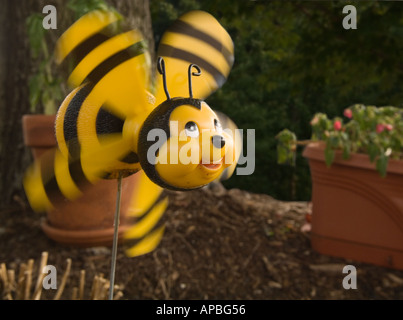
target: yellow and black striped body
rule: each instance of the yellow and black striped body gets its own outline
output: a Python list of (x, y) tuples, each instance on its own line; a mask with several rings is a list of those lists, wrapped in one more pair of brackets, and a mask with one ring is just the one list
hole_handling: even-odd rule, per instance
[[(203, 11), (193, 11), (182, 16), (164, 33), (158, 48), (158, 55), (164, 59), (166, 68), (166, 83), (173, 100), (167, 99), (162, 78), (150, 79), (150, 60), (142, 36), (137, 30), (123, 31), (119, 28), (121, 16), (112, 11), (94, 11), (83, 16), (62, 35), (57, 44), (56, 53), (58, 63), (73, 68), (67, 81), (72, 90), (62, 103), (57, 114), (55, 127), (58, 147), (29, 168), (24, 180), (24, 186), (32, 208), (37, 211), (50, 210), (58, 198), (62, 197), (73, 200), (79, 196), (84, 185), (97, 183), (100, 179), (127, 176), (147, 167), (142, 173), (142, 183), (133, 194), (132, 215), (141, 220), (127, 233), (127, 238), (136, 243), (128, 254), (134, 256), (151, 251), (162, 237), (163, 227), (158, 224), (167, 204), (165, 199), (160, 197), (163, 188), (186, 190), (202, 186), (219, 177), (219, 171), (203, 176), (203, 182), (183, 186), (183, 181), (163, 177), (171, 171), (169, 166), (158, 171), (158, 167), (149, 166), (139, 149), (146, 143), (140, 140), (140, 131), (145, 138), (149, 130), (158, 127), (165, 128), (168, 138), (172, 135), (169, 130), (172, 119), (182, 122), (182, 114), (193, 115), (201, 127), (214, 131), (218, 116), (202, 101), (225, 83), (234, 61), (234, 47), (229, 35), (213, 16)], [(193, 78), (193, 98), (189, 99), (188, 68), (192, 64), (198, 64), (201, 76)], [(160, 114), (162, 110), (176, 98), (186, 103), (170, 108), (170, 114)], [(192, 100), (198, 101), (197, 109), (185, 102)], [(196, 170), (209, 170), (200, 165)], [(153, 93), (151, 87), (157, 88)]]
[[(112, 137), (117, 140), (123, 140), (123, 129), (125, 120), (113, 114), (106, 108), (102, 105), (93, 105), (87, 98), (91, 90), (92, 84), (86, 84), (74, 90), (65, 100), (60, 107), (56, 119), (56, 136), (59, 147), (65, 157), (80, 158), (81, 152), (81, 148), (89, 148), (92, 150), (99, 148), (105, 143), (105, 138)], [(125, 176), (138, 172), (141, 168), (137, 154), (132, 148), (127, 148), (126, 153), (122, 155), (114, 161), (105, 165), (103, 178), (116, 178), (119, 172)]]
[[(57, 53), (59, 61), (65, 63), (70, 62), (74, 65), (68, 81), (71, 86), (76, 87), (70, 95), (64, 101), (59, 109), (56, 120), (56, 134), (58, 145), (64, 156), (75, 158), (80, 157), (84, 158), (84, 170), (89, 176), (93, 176), (92, 167), (100, 167), (104, 170), (102, 178), (116, 178), (119, 173), (126, 176), (136, 172), (141, 169), (135, 150), (135, 143), (123, 137), (123, 129), (125, 121), (129, 118), (134, 118), (140, 114), (146, 114), (152, 110), (153, 105), (148, 102), (146, 91), (148, 78), (148, 57), (141, 34), (136, 30), (125, 32), (118, 32), (117, 22), (121, 19), (117, 14), (109, 12), (100, 12), (96, 11), (83, 17), (64, 34), (58, 42)], [(114, 159), (96, 159), (94, 155), (100, 155), (106, 144), (114, 151), (119, 150)], [(111, 148), (110, 143), (117, 146)]]

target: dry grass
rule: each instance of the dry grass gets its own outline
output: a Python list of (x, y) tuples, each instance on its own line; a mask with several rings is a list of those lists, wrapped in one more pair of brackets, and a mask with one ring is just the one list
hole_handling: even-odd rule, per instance
[[(40, 300), (43, 292), (43, 281), (47, 274), (43, 272), (43, 268), (47, 265), (48, 256), (48, 252), (42, 252), (42, 257), (36, 269), (34, 259), (30, 259), (26, 262), (20, 263), (17, 276), (17, 270), (7, 268), (5, 263), (0, 263), (0, 298), (6, 300)], [(85, 270), (81, 270), (78, 285), (72, 287), (70, 300), (107, 300), (110, 285), (109, 280), (104, 278), (103, 274), (95, 275), (90, 286), (90, 290), (85, 291), (86, 285), (85, 277), (86, 273)], [(56, 300), (60, 300), (70, 279), (72, 261), (69, 257), (66, 261), (66, 266), (61, 281), (57, 285), (57, 290), (51, 299)], [(114, 300), (120, 299), (123, 295), (121, 286), (114, 285)], [(69, 284), (73, 282), (72, 280)]]

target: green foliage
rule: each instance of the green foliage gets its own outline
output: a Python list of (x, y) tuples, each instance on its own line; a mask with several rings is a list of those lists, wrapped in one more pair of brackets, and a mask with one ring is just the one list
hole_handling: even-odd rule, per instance
[(47, 30), (43, 28), (42, 22), (44, 16), (35, 12), (26, 19), (26, 24), (30, 48), (31, 58), (37, 61), (38, 67), (35, 73), (31, 74), (28, 80), (29, 90), (29, 99), (32, 112), (37, 112), (40, 110), (47, 114), (54, 114), (63, 96), (61, 85), (61, 79), (56, 78), (52, 73), (53, 56), (49, 52), (48, 45), (46, 39), (46, 34)]
[[(276, 151), (276, 134), (285, 128), (292, 128), (298, 137), (311, 137), (310, 121), (313, 115), (319, 112), (332, 118), (342, 113), (346, 107), (353, 104), (400, 105), (403, 98), (401, 87), (403, 80), (403, 61), (400, 56), (403, 51), (403, 6), (396, 2), (364, 1), (352, 3), (357, 7), (357, 30), (345, 30), (342, 26), (344, 6), (349, 3), (338, 1), (241, 1), (152, 0), (151, 5), (154, 32), (157, 42), (165, 29), (180, 15), (191, 9), (202, 9), (213, 14), (229, 32), (235, 44), (235, 63), (226, 84), (207, 100), (210, 106), (228, 114), (241, 129), (252, 128), (256, 129), (256, 170), (252, 176), (234, 176), (224, 184), (229, 187), (237, 187), (256, 192), (266, 193), (281, 199), (310, 199), (310, 178), (307, 162), (298, 152), (295, 159), (296, 168), (278, 165)], [(327, 152), (328, 164), (332, 161), (334, 148), (342, 140), (343, 152), (346, 158), (355, 146), (346, 141), (345, 135), (339, 133), (331, 137), (332, 145)], [(372, 151), (374, 159), (378, 157), (379, 169), (383, 168), (385, 162), (380, 148)], [(359, 133), (353, 128), (360, 124), (352, 122), (349, 126), (352, 135)], [(333, 126), (332, 122), (323, 119), (322, 126)], [(319, 139), (321, 130), (315, 133)], [(391, 138), (396, 146), (400, 143)]]
[(96, 10), (106, 10), (111, 9), (104, 0), (70, 0), (67, 4), (67, 8), (68, 8), (74, 12), (75, 14), (76, 19), (77, 19), (82, 16), (91, 11)]
[(280, 164), (284, 164), (291, 165), (295, 166), (295, 152), (297, 141), (297, 139), (296, 134), (287, 129), (283, 129), (276, 137), (278, 141), (277, 145), (277, 149), (278, 163)]
[[(28, 80), (29, 88), (29, 99), (32, 113), (43, 112), (46, 114), (55, 114), (65, 94), (63, 87), (65, 80), (51, 70), (56, 69), (53, 52), (53, 47), (49, 49), (49, 42), (46, 37), (48, 30), (44, 29), (42, 24), (44, 16), (43, 14), (33, 13), (26, 20), (26, 24), (31, 56), (37, 63), (37, 67), (35, 72), (31, 74)], [(115, 10), (111, 7), (103, 0), (69, 0), (66, 7), (74, 12), (76, 19), (93, 10)]]
[(27, 30), (28, 34), (28, 38), (30, 45), (32, 56), (33, 58), (37, 58), (39, 54), (43, 47), (43, 41), (45, 34), (45, 30), (43, 27), (42, 23), (43, 19), (43, 15), (38, 13), (34, 13), (27, 18), (26, 23)]
[[(403, 159), (403, 110), (398, 108), (389, 106), (385, 107), (365, 106), (360, 104), (356, 104), (344, 110), (344, 114), (347, 119), (347, 123), (343, 125), (343, 119), (336, 117), (330, 121), (325, 114), (319, 113), (314, 116), (310, 123), (312, 127), (312, 141), (322, 141), (326, 144), (325, 151), (325, 162), (329, 167), (333, 163), (335, 156), (335, 152), (340, 149), (343, 153), (343, 158), (347, 160), (352, 152), (367, 154), (371, 162), (376, 161), (376, 168), (382, 177), (386, 175), (388, 162), (390, 158), (395, 159)], [(295, 152), (298, 142), (293, 140), (288, 144), (281, 143), (280, 139), (279, 144), (284, 148), (289, 149), (278, 154), (279, 162), (283, 160), (284, 152)], [(293, 135), (288, 130), (284, 130), (278, 135)]]

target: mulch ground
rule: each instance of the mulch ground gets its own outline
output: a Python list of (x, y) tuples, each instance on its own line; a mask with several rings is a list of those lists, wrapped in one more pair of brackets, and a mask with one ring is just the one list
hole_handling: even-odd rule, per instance
[[(266, 300), (287, 299), (403, 299), (403, 271), (395, 270), (319, 254), (311, 249), (307, 218), (312, 211), (308, 202), (281, 202), (267, 195), (249, 193), (237, 189), (227, 190), (217, 187), (183, 193), (168, 192), (170, 203), (166, 214), (167, 226), (163, 240), (155, 252), (136, 258), (129, 258), (124, 255), (124, 244), (119, 247), (115, 282), (120, 288), (122, 295), (121, 299), (262, 299)], [(0, 211), (0, 262), (17, 273), (22, 263), (34, 258), (33, 280), (34, 284), (41, 255), (45, 251), (49, 253), (48, 263), (57, 267), (59, 283), (66, 266), (66, 259), (72, 259), (71, 271), (60, 299), (71, 299), (73, 288), (78, 286), (81, 269), (85, 269), (86, 285), (84, 298), (89, 299), (94, 276), (99, 275), (109, 279), (111, 250), (106, 247), (84, 248), (67, 247), (54, 242), (46, 237), (40, 227), (40, 221), (43, 217), (27, 209), (16, 208)], [(348, 264), (353, 264), (357, 269), (357, 289), (344, 290), (342, 283), (344, 276), (341, 269)], [(56, 291), (49, 289), (42, 292), (41, 299), (52, 299)], [(0, 285), (1, 298), (5, 298), (3, 289)]]

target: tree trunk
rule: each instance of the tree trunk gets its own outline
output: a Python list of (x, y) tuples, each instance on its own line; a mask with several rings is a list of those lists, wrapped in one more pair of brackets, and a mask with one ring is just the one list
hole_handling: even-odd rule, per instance
[[(53, 49), (55, 41), (73, 20), (73, 14), (67, 9), (65, 0), (52, 0), (26, 1), (22, 3), (18, 1), (0, 0), (0, 22), (2, 26), (0, 30), (0, 129), (1, 136), (0, 141), (0, 172), (1, 176), (0, 191), (0, 208), (17, 205), (25, 202), (25, 197), (22, 185), (23, 174), (32, 161), (30, 151), (23, 145), (22, 126), (22, 118), (24, 114), (30, 113), (28, 80), (30, 75), (37, 70), (38, 62), (33, 61), (30, 56), (29, 46), (26, 28), (26, 19), (33, 13), (42, 14), (43, 7), (48, 4), (54, 5), (57, 10), (57, 30), (48, 30), (49, 48)], [(106, 1), (115, 7), (125, 18), (129, 26), (139, 28), (143, 34), (148, 44), (152, 58), (154, 62), (154, 44), (151, 25), (151, 18), (149, 10), (149, 1), (137, 0), (110, 0)]]
[(151, 56), (151, 60), (153, 64), (152, 70), (154, 70), (155, 62), (155, 50), (154, 39), (152, 30), (152, 26), (151, 15), (149, 5), (149, 0), (132, 0), (128, 1), (116, 0), (109, 0), (109, 3), (114, 6), (117, 10), (127, 21), (130, 28), (135, 28), (139, 30), (143, 35), (147, 44)]
[(1, 0), (1, 16), (0, 41), (1, 45), (0, 58), (1, 69), (0, 76), (0, 86), (1, 90), (0, 97), (0, 129), (1, 133), (0, 148), (0, 172), (1, 176), (0, 193), (0, 206), (2, 207), (10, 204), (19, 197), (22, 197), (22, 176), (30, 161), (30, 156), (23, 144), (22, 136), (21, 119), (22, 115), (29, 112), (28, 85), (27, 80), (31, 69), (30, 56), (25, 26), (25, 20), (29, 15), (34, 6), (36, 7), (36, 1), (30, 1), (23, 4), (16, 1)]

